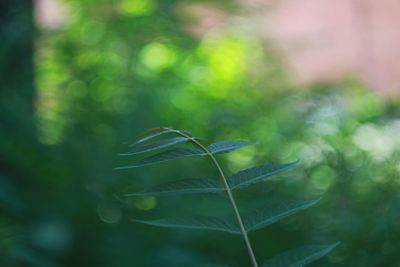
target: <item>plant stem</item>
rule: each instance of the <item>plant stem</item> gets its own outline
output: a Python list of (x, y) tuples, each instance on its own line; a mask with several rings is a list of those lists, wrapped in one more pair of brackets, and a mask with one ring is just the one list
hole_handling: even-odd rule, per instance
[(258, 267), (258, 266), (252, 247), (246, 231), (239, 211), (237, 206), (231, 189), (228, 183), (225, 175), (223, 171), (218, 162), (212, 153), (204, 146), (194, 138), (187, 135), (177, 130), (174, 130), (175, 133), (182, 136), (187, 138), (194, 144), (202, 149), (211, 159), (216, 168), (217, 168), (222, 180), (235, 214), (242, 234), (244, 238), (250, 257), (253, 267)]

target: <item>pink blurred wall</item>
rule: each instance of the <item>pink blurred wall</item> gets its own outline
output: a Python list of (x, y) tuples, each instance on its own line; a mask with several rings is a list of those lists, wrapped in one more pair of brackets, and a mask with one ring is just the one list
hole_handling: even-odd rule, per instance
[[(309, 83), (340, 79), (352, 74), (366, 81), (373, 87), (386, 93), (400, 93), (400, 0), (283, 0), (275, 1), (274, 10), (265, 15), (262, 21), (265, 26), (263, 36), (272, 39), (276, 45), (281, 49), (297, 78), (300, 82)], [(257, 1), (261, 4), (272, 1)]]

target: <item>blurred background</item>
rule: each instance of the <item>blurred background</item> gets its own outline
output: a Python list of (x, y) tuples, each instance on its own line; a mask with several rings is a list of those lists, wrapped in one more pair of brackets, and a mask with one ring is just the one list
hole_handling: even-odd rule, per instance
[(193, 135), (213, 141), (226, 139), (257, 140), (260, 145), (219, 157), (227, 173), (266, 162), (289, 162), (299, 158), (299, 167), (256, 188), (249, 188), (237, 194), (240, 208), (245, 212), (275, 200), (324, 198), (318, 206), (250, 235), (259, 262), (287, 249), (306, 244), (330, 244), (340, 240), (341, 244), (333, 253), (311, 266), (377, 266), (400, 267), (400, 227), (400, 50), (400, 2), (396, 0), (279, 0), (193, 1), (171, 0), (2, 0), (0, 8), (0, 266), (36, 266), (40, 267), (77, 266), (194, 266), (204, 263), (250, 266), (242, 237), (216, 232), (163, 229), (131, 223), (130, 218), (148, 219), (183, 215), (230, 215), (227, 198), (218, 194), (162, 198), (151, 197), (118, 199), (114, 195), (137, 191), (168, 180), (191, 178), (213, 178), (217, 176), (205, 159), (188, 159), (160, 165), (122, 171), (111, 169), (136, 159), (118, 157), (118, 153), (127, 151), (127, 144), (142, 136), (142, 132), (151, 127), (170, 126), (191, 131)]

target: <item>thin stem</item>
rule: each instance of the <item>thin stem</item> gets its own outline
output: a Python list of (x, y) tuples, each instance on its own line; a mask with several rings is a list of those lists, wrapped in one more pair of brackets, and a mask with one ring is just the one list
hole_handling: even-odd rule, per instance
[(177, 134), (187, 138), (194, 144), (201, 148), (211, 159), (216, 168), (217, 168), (222, 180), (235, 214), (242, 234), (244, 238), (250, 257), (253, 267), (258, 267), (258, 266), (252, 247), (246, 231), (239, 211), (232, 193), (232, 191), (228, 183), (225, 175), (223, 171), (218, 162), (214, 156), (210, 151), (194, 138), (187, 135), (177, 130), (172, 130)]

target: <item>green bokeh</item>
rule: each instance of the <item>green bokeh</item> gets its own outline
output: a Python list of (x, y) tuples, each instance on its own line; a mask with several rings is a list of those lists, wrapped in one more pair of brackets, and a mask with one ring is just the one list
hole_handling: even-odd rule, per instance
[[(198, 40), (185, 30), (190, 22), (178, 7), (187, 1), (118, 0), (86, 1), (70, 0), (63, 2), (69, 13), (68, 21), (57, 29), (37, 29), (34, 58), (35, 87), (34, 94), (19, 98), (10, 90), (2, 94), (2, 120), (8, 128), (2, 126), (0, 146), (2, 168), (0, 175), (0, 255), (2, 266), (190, 266), (207, 262), (244, 266), (249, 266), (242, 238), (220, 233), (162, 229), (131, 223), (132, 218), (146, 219), (194, 214), (230, 214), (225, 198), (217, 195), (173, 198), (137, 198), (121, 199), (121, 194), (141, 190), (163, 181), (188, 178), (216, 177), (207, 160), (186, 160), (136, 170), (114, 171), (113, 167), (132, 162), (133, 158), (120, 158), (117, 153), (128, 151), (127, 145), (139, 137), (145, 129), (160, 126), (169, 126), (190, 131), (195, 135), (210, 141), (232, 139), (259, 141), (259, 145), (219, 157), (229, 175), (241, 169), (266, 162), (290, 162), (299, 158), (299, 167), (289, 173), (238, 194), (240, 208), (247, 210), (278, 199), (305, 199), (322, 196), (321, 205), (250, 236), (260, 261), (289, 248), (305, 244), (328, 244), (341, 240), (341, 244), (333, 253), (312, 266), (399, 266), (400, 228), (400, 175), (399, 102), (379, 97), (361, 83), (352, 79), (304, 90), (292, 84), (276, 53), (255, 35), (234, 24), (223, 33), (209, 33)], [(24, 89), (24, 80), (16, 70), (11, 77)], [(25, 112), (20, 103), (33, 106), (34, 112)], [(30, 131), (16, 125), (15, 121), (22, 121), (21, 125), (34, 125)], [(228, 13), (235, 9), (220, 2), (221, 8)]]

